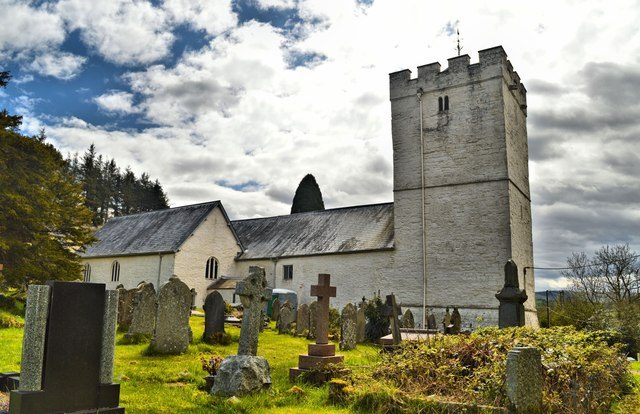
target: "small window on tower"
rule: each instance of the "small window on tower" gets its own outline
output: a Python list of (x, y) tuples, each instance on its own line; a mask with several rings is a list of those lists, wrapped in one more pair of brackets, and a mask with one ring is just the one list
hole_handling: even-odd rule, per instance
[(445, 96), (444, 99), (444, 111), (448, 111), (449, 109), (449, 100), (448, 96)]
[(293, 265), (283, 265), (283, 279), (286, 280), (292, 280), (293, 276)]
[(438, 99), (438, 111), (441, 112), (443, 111), (443, 99), (444, 98), (440, 97)]

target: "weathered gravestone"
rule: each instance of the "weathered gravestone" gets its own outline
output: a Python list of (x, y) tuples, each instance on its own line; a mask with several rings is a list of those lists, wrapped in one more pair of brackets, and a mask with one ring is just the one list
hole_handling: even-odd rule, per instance
[(264, 305), (271, 297), (272, 290), (267, 287), (264, 268), (251, 266), (249, 270), (249, 276), (236, 284), (236, 293), (240, 298), (244, 309), (238, 349), (238, 355), (230, 356), (223, 360), (218, 370), (211, 393), (224, 396), (248, 394), (269, 387), (271, 383), (269, 364), (265, 358), (256, 356), (257, 352), (259, 330), (262, 323), (262, 309)]
[(398, 345), (401, 341), (400, 322), (397, 316), (401, 313), (401, 309), (396, 302), (395, 295), (391, 294), (386, 296), (386, 301), (384, 307), (384, 315), (389, 319), (392, 336), (394, 345)]
[[(290, 369), (290, 379), (293, 380), (306, 371), (312, 369), (319, 370), (329, 364), (341, 364), (345, 358), (340, 355), (335, 355), (335, 344), (330, 344), (328, 340), (329, 320), (329, 308), (330, 298), (336, 296), (336, 287), (330, 285), (330, 274), (318, 274), (318, 284), (311, 286), (310, 294), (317, 297), (317, 309), (316, 344), (308, 344), (308, 355), (299, 355), (299, 362), (298, 367)], [(319, 375), (310, 380), (316, 382), (329, 381), (331, 374), (330, 372), (318, 372)]]
[(131, 324), (127, 332), (127, 336), (136, 336), (141, 335), (151, 337), (154, 333), (157, 309), (157, 298), (155, 289), (152, 283), (141, 283), (135, 290), (133, 295)]
[(356, 339), (357, 343), (361, 343), (365, 342), (366, 338), (366, 321), (365, 308), (366, 304), (362, 303), (357, 311), (356, 320)]
[(499, 327), (502, 328), (514, 326), (524, 326), (525, 322), (525, 314), (524, 303), (527, 299), (526, 290), (519, 290), (518, 271), (517, 266), (513, 260), (508, 260), (504, 267), (505, 277), (505, 283), (503, 287), (495, 296), (500, 301), (499, 310)]
[(204, 305), (205, 317), (205, 328), (203, 338), (205, 342), (211, 343), (215, 334), (224, 333), (224, 326), (226, 305), (221, 294), (217, 291), (213, 291), (206, 297)]
[(341, 331), (340, 350), (350, 350), (356, 348), (357, 338), (357, 312), (356, 307), (349, 302), (343, 309), (341, 313)]
[(191, 292), (187, 285), (178, 278), (174, 276), (160, 288), (158, 296), (158, 305), (154, 336), (150, 347), (156, 352), (163, 354), (180, 354), (187, 351), (190, 340), (190, 332), (189, 321), (191, 306)]
[(437, 329), (436, 319), (434, 314), (432, 313), (431, 312), (428, 316), (427, 321), (427, 328), (429, 329), (433, 329), (433, 330)]
[(316, 300), (309, 305), (309, 332), (307, 338), (310, 339), (316, 339), (317, 322), (318, 316), (317, 307), (318, 305)]
[(451, 333), (455, 334), (459, 334), (461, 331), (461, 324), (462, 326), (461, 316), (459, 312), (457, 307), (453, 307), (453, 312), (451, 316), (451, 325), (452, 323)]
[(300, 336), (301, 335), (306, 335), (305, 330), (308, 334), (309, 326), (309, 317), (310, 319), (309, 311), (309, 307), (306, 303), (299, 306), (297, 313), (296, 326), (296, 335)]
[(120, 287), (117, 289), (118, 293), (118, 305), (117, 320), (118, 328), (122, 331), (128, 330), (130, 326), (132, 321), (133, 311), (133, 301), (135, 290), (133, 289), (128, 290), (123, 287)]
[(96, 412), (105, 413), (124, 413), (124, 408), (119, 407), (119, 385), (112, 382), (118, 297), (116, 291), (105, 291), (105, 284), (64, 282), (53, 281), (45, 285), (33, 285), (28, 288), (20, 376), (18, 390), (11, 391), (9, 412), (13, 414), (74, 413)]
[(410, 309), (407, 309), (403, 315), (401, 321), (402, 328), (406, 328), (411, 329), (415, 328), (415, 325), (414, 316)]
[(451, 315), (448, 307), (447, 306), (446, 311), (442, 322), (443, 326), (443, 329), (444, 333), (448, 333), (450, 332), (451, 322)]
[(517, 414), (537, 414), (542, 412), (543, 371), (540, 350), (533, 347), (516, 347), (508, 352), (506, 366), (506, 390), (510, 405), (510, 412)]
[(271, 320), (276, 321), (277, 323), (280, 312), (281, 304), (279, 298), (275, 298), (275, 299), (272, 303), (272, 309)]
[(277, 325), (279, 334), (289, 333), (291, 326), (295, 319), (295, 315), (293, 307), (289, 301), (286, 301), (280, 309)]

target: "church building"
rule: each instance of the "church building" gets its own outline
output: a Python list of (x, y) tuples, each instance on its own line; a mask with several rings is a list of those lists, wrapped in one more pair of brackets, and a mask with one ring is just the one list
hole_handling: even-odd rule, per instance
[(458, 307), (465, 328), (497, 324), (499, 302), (494, 296), (504, 283), (504, 265), (511, 257), (518, 266), (520, 285), (529, 295), (525, 305), (527, 325), (536, 326), (530, 194), (529, 188), (526, 90), (501, 46), (479, 51), (479, 62), (471, 64), (468, 54), (451, 58), (443, 71), (438, 62), (418, 67), (416, 78), (409, 69), (390, 74), (390, 89), (394, 174), (393, 203), (355, 206), (263, 218), (230, 221), (221, 202), (216, 201), (112, 218), (96, 234), (97, 241), (82, 254), (85, 267), (85, 281), (106, 283), (109, 289), (121, 284), (131, 289), (144, 280), (159, 287), (174, 273), (196, 291), (196, 305), (200, 307), (208, 291), (216, 289), (231, 301), (235, 282), (247, 275), (249, 266), (264, 266), (270, 287), (297, 291), (299, 303), (310, 303), (309, 288), (321, 273), (330, 273), (338, 294), (331, 304), (337, 308), (375, 295), (394, 293), (401, 307), (412, 309), (418, 325), (424, 326), (424, 308), (441, 320), (446, 308)]

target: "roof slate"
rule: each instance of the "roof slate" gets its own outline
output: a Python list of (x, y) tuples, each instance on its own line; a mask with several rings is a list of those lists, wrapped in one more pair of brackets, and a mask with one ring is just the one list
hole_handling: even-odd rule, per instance
[(109, 219), (105, 225), (96, 232), (95, 237), (99, 240), (87, 248), (86, 252), (81, 253), (81, 257), (103, 257), (176, 252), (183, 243), (209, 213), (216, 207), (221, 206), (219, 201), (204, 203), (117, 217)]
[(238, 260), (299, 256), (392, 249), (394, 245), (393, 203), (380, 204), (349, 207), (272, 217), (232, 221), (231, 223), (246, 250)]

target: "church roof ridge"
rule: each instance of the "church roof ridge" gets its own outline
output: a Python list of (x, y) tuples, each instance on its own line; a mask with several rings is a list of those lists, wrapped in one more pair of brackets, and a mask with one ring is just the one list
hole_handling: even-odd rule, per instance
[(184, 208), (202, 206), (212, 204), (212, 205), (221, 204), (220, 200), (215, 200), (211, 201), (203, 202), (191, 204), (172, 207), (161, 209), (147, 211), (135, 213), (119, 216), (115, 216), (108, 219), (109, 221), (116, 220), (124, 219), (125, 218), (147, 214), (159, 213), (168, 211), (173, 210), (171, 211)]
[(376, 203), (358, 205), (337, 207), (328, 209), (286, 214), (277, 215), (273, 216), (257, 217), (241, 219), (231, 220), (231, 223), (239, 222), (244, 221), (256, 220), (273, 219), (283, 217), (296, 216), (310, 214), (319, 214), (341, 210), (353, 209), (360, 208), (368, 208), (378, 206), (391, 205), (395, 204), (392, 202), (382, 202)]

